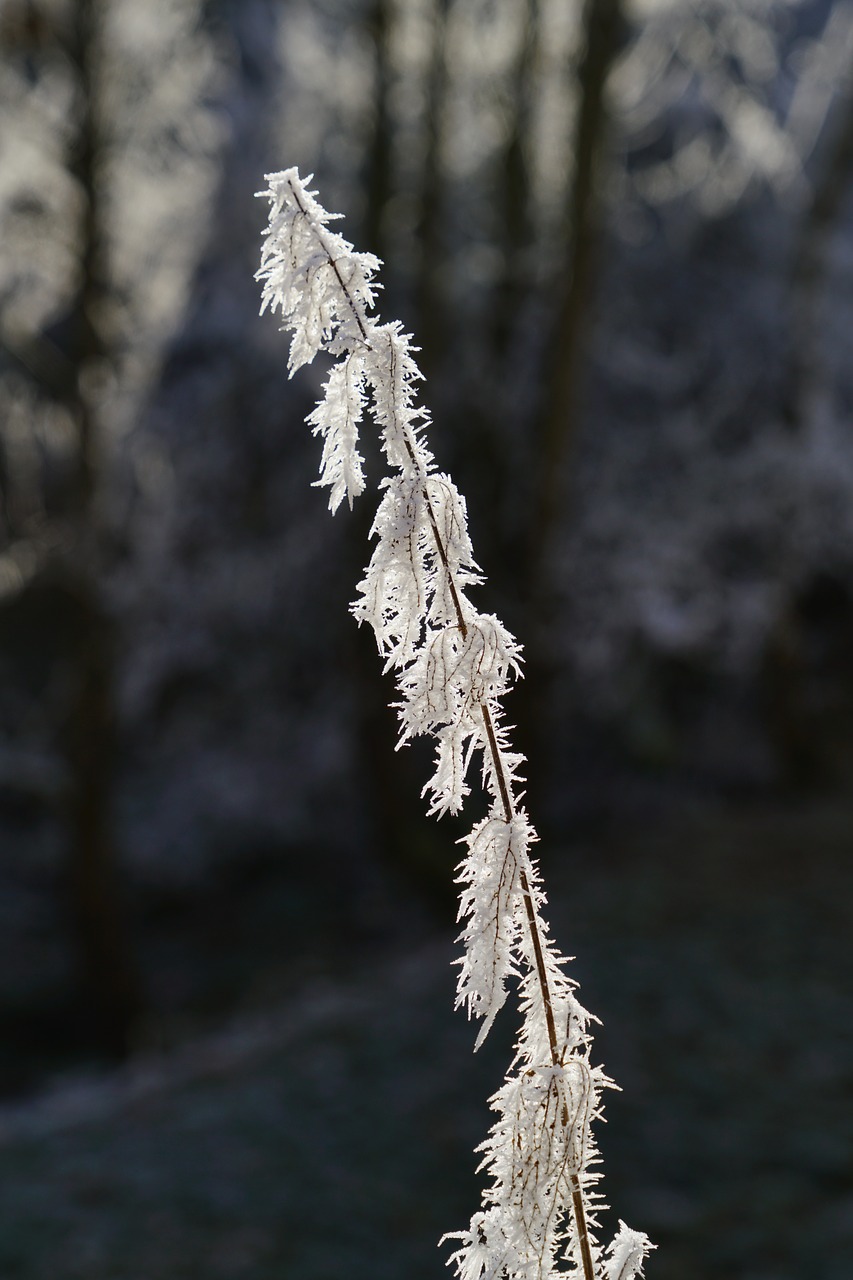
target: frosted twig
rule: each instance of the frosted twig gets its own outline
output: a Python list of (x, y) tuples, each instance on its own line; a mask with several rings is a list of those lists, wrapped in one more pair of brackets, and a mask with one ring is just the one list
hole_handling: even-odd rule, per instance
[(473, 758), (479, 754), (489, 810), (463, 842), (468, 850), (458, 869), (462, 951), (456, 1002), (482, 1021), (477, 1048), (506, 1000), (508, 981), (517, 981), (522, 1023), (507, 1080), (490, 1101), (497, 1118), (480, 1151), (491, 1182), (467, 1230), (444, 1237), (460, 1242), (451, 1259), (461, 1280), (541, 1280), (558, 1276), (598, 1280), (634, 1280), (651, 1245), (624, 1225), (606, 1251), (597, 1244), (598, 1156), (590, 1125), (601, 1113), (601, 1090), (612, 1083), (591, 1060), (590, 1016), (575, 998), (576, 983), (565, 974), (566, 960), (554, 946), (541, 912), (546, 899), (530, 849), (538, 838), (518, 798), (523, 758), (512, 750), (500, 703), (520, 671), (521, 648), (496, 617), (478, 612), (467, 592), (482, 581), (470, 544), (465, 503), (449, 476), (439, 473), (424, 436), (430, 416), (415, 398), (419, 372), (410, 339), (397, 323), (381, 324), (372, 314), (378, 261), (329, 229), (331, 218), (293, 168), (267, 177), (270, 212), (258, 277), (263, 283), (262, 309), (278, 310), (291, 336), (290, 374), (323, 350), (336, 359), (310, 423), (323, 440), (320, 484), (329, 486), (331, 511), (366, 488), (357, 432), (366, 409), (373, 419), (392, 474), (381, 482), (383, 493), (371, 531), (376, 543), (352, 610), (357, 620), (371, 624), (387, 670), (396, 671), (401, 744), (420, 734), (437, 741), (435, 772), (425, 787), (432, 813), (458, 812), (470, 791), (467, 778)]

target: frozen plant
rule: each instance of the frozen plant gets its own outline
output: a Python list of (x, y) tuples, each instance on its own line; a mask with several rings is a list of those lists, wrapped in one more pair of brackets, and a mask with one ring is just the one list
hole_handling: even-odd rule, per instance
[(564, 959), (551, 940), (542, 913), (545, 898), (531, 848), (537, 837), (518, 798), (522, 757), (511, 750), (500, 701), (519, 672), (520, 647), (496, 617), (478, 612), (467, 592), (482, 580), (469, 543), (465, 502), (449, 477), (438, 470), (424, 438), (429, 415), (417, 402), (418, 371), (410, 339), (397, 323), (380, 324), (373, 314), (377, 258), (355, 249), (328, 226), (332, 219), (293, 169), (267, 176), (271, 208), (258, 277), (263, 283), (263, 307), (280, 310), (284, 328), (291, 330), (290, 375), (323, 350), (335, 360), (310, 423), (323, 443), (320, 484), (329, 486), (331, 511), (366, 488), (357, 432), (366, 411), (373, 418), (390, 468), (372, 530), (375, 547), (352, 612), (373, 627), (386, 668), (397, 672), (401, 744), (422, 733), (437, 740), (435, 771), (425, 788), (432, 814), (459, 811), (469, 793), (467, 778), (477, 756), (490, 809), (469, 834), (459, 873), (463, 927), (457, 1003), (482, 1020), (478, 1047), (506, 998), (508, 980), (517, 982), (523, 1021), (507, 1080), (490, 1101), (498, 1117), (480, 1151), (491, 1182), (468, 1228), (444, 1238), (459, 1241), (451, 1259), (461, 1280), (542, 1280), (555, 1275), (595, 1280), (631, 1280), (641, 1272), (650, 1242), (623, 1224), (607, 1250), (597, 1242), (598, 1158), (591, 1125), (601, 1114), (601, 1091), (611, 1082), (591, 1060), (590, 1016), (578, 1001)]

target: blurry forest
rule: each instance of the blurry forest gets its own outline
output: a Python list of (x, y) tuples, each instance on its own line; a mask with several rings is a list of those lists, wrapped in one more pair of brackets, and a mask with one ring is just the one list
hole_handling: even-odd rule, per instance
[[(441, 1274), (435, 1239), (468, 1218), (490, 1060), (469, 1064), (471, 1030), (451, 1014), (454, 826), (421, 818), (424, 763), (415, 747), (396, 755), (390, 683), (346, 610), (367, 553), (374, 498), (330, 520), (315, 478), (319, 451), (305, 424), (324, 370), (286, 380), (286, 341), (257, 309), (263, 173), (299, 164), (356, 245), (384, 259), (382, 315), (401, 318), (421, 346), (435, 455), (467, 496), (475, 551), (489, 580), (480, 597), (526, 645), (527, 677), (509, 708), (530, 761), (530, 801), (565, 948), (577, 951), (587, 1004), (605, 1018), (603, 1060), (624, 1087), (604, 1143), (613, 1204), (660, 1243), (649, 1279), (843, 1280), (852, 1236), (850, 973), (853, 693), (853, 0), (0, 0), (0, 1093), (0, 1268), (5, 1277), (376, 1276)], [(299, 1180), (343, 1218), (320, 1249), (296, 1188)], [(383, 1125), (402, 1125), (416, 1157), (403, 1168)], [(391, 997), (409, 1009), (381, 1054)], [(209, 1150), (234, 1154), (213, 1176)], [(260, 1017), (263, 1032), (222, 1032)], [(341, 1107), (350, 1088), (367, 1110)], [(115, 1180), (130, 1159), (138, 1182)], [(371, 480), (383, 472), (367, 441)]]

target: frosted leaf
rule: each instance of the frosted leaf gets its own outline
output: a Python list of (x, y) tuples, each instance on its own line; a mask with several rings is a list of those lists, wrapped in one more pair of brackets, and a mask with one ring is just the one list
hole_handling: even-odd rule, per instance
[(468, 587), (480, 584), (483, 580), (474, 558), (467, 525), (467, 512), (464, 499), (448, 476), (441, 474), (434, 474), (428, 477), (425, 488), (431, 517), (434, 521), (445, 552), (446, 568), (443, 562), (437, 575), (437, 584), (430, 607), (430, 620), (437, 625), (458, 622), (457, 599)]
[(263, 193), (271, 202), (268, 226), (264, 236), (260, 268), (255, 277), (263, 282), (261, 310), (280, 310), (283, 327), (293, 330), (288, 368), (292, 374), (325, 347), (334, 350), (336, 342), (366, 339), (365, 315), (373, 306), (376, 291), (371, 279), (380, 265), (373, 254), (358, 253), (343, 237), (327, 229), (331, 219), (299, 177), (297, 169), (293, 168), (265, 176), (270, 187)]
[(428, 811), (430, 816), (442, 816), (445, 812), (459, 813), (470, 790), (465, 780), (473, 752), (477, 746), (481, 746), (478, 736), (466, 725), (451, 724), (437, 728), (435, 734), (438, 744), (434, 773), (422, 791), (423, 796), (431, 796), (432, 802)]
[(506, 997), (506, 980), (516, 972), (515, 955), (521, 924), (520, 870), (527, 863), (528, 847), (534, 836), (524, 814), (508, 822), (500, 812), (493, 810), (467, 837), (468, 854), (460, 865), (457, 881), (461, 886), (459, 917), (467, 923), (459, 939), (465, 944), (457, 987), (456, 1005), (467, 1007), (469, 1015), (484, 1018), (477, 1038), (476, 1048), (482, 1043)]
[(371, 334), (371, 350), (366, 363), (368, 379), (373, 390), (376, 418), (382, 433), (382, 442), (389, 464), (400, 469), (402, 473), (424, 479), (434, 468), (433, 458), (422, 438), (423, 427), (429, 422), (429, 416), (424, 409), (416, 405), (416, 385), (423, 377), (412, 355), (411, 340), (398, 323), (374, 327)]
[(359, 354), (349, 356), (332, 368), (325, 386), (324, 398), (308, 418), (314, 434), (323, 436), (324, 444), (321, 465), (321, 478), (316, 484), (330, 486), (329, 508), (334, 513), (345, 496), (352, 509), (353, 498), (364, 492), (363, 460), (357, 450), (358, 426), (362, 416), (365, 399), (362, 361)]
[(620, 1220), (618, 1233), (608, 1247), (604, 1273), (607, 1280), (631, 1280), (642, 1274), (643, 1264), (648, 1253), (656, 1247), (645, 1234), (633, 1230)]
[(511, 794), (521, 795), (520, 787), (525, 780), (520, 768), (526, 763), (524, 755), (511, 751), (508, 728), (502, 723), (502, 714), (498, 703), (490, 700), (488, 707), (492, 723), (497, 751), (497, 757), (490, 751), (483, 756), (483, 786), (495, 798), (501, 794), (501, 775)]
[[(573, 1057), (568, 1063), (528, 1068), (509, 1078), (489, 1102), (498, 1117), (480, 1151), (484, 1152), (481, 1166), (493, 1179), (484, 1198), (490, 1209), (474, 1217), (469, 1231), (458, 1234), (463, 1246), (451, 1257), (459, 1276), (470, 1278), (508, 1276), (516, 1280), (540, 1280), (557, 1272), (558, 1261), (566, 1251), (579, 1263), (570, 1209), (575, 1188), (583, 1188), (590, 1203), (590, 1188), (595, 1176), (584, 1172), (577, 1157), (582, 1148), (584, 1162), (590, 1160), (589, 1121), (594, 1081), (585, 1060)], [(593, 1258), (599, 1251), (591, 1240)], [(595, 1226), (593, 1215), (587, 1225)]]
[(457, 624), (427, 631), (424, 644), (408, 667), (402, 673), (397, 684), (404, 699), (398, 706), (401, 724), (401, 739), (432, 732), (442, 725), (468, 725), (471, 731), (479, 728), (482, 704), (505, 695), (511, 677), (519, 671), (520, 648), (497, 619), (490, 615), (475, 615), (466, 622), (465, 633)]
[(507, 691), (512, 678), (520, 674), (521, 649), (516, 640), (494, 615), (478, 614), (467, 622), (467, 635), (462, 653), (465, 674), (470, 686), (470, 696), (473, 701), (481, 705), (493, 700), (500, 700)]
[(420, 483), (409, 479), (398, 477), (385, 482), (386, 491), (378, 509), (371, 532), (378, 540), (364, 577), (358, 588), (359, 594), (351, 609), (358, 622), (367, 622), (374, 630), (380, 652), (386, 657), (386, 668), (406, 664), (414, 659), (422, 632), (434, 575), (429, 554), (429, 530), (423, 516), (423, 498)]
[(535, 886), (535, 864), (531, 864), (528, 874), (528, 881), (540, 944), (540, 957), (536, 956), (533, 944), (528, 932), (521, 933), (519, 944), (523, 973), (519, 991), (519, 1000), (523, 1021), (517, 1047), (520, 1061), (534, 1064), (552, 1057), (551, 1034), (543, 1002), (537, 967), (540, 959), (547, 981), (558, 1056), (563, 1062), (571, 1054), (587, 1054), (591, 1043), (589, 1024), (594, 1020), (576, 997), (577, 984), (564, 972), (569, 961), (554, 947), (539, 909), (541, 901)]

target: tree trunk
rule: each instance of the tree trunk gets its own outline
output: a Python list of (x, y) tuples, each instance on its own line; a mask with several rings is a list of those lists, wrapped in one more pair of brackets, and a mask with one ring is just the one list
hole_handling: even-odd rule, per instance
[(78, 429), (77, 473), (71, 498), (72, 544), (58, 566), (76, 600), (80, 621), (79, 640), (73, 656), (76, 673), (65, 738), (69, 784), (67, 815), (70, 903), (83, 983), (93, 1011), (93, 1030), (100, 1048), (115, 1057), (127, 1054), (133, 1025), (143, 1003), (122, 913), (118, 884), (118, 852), (112, 818), (113, 770), (115, 758), (115, 648), (112, 625), (99, 588), (100, 535), (96, 498), (104, 462), (92, 385), (110, 354), (102, 330), (101, 312), (106, 289), (105, 252), (99, 170), (103, 147), (98, 59), (102, 56), (103, 0), (77, 0), (68, 53), (78, 70), (79, 122), (69, 167), (85, 201), (80, 236), (80, 287), (66, 319), (67, 353), (76, 373), (71, 391), (71, 406)]

